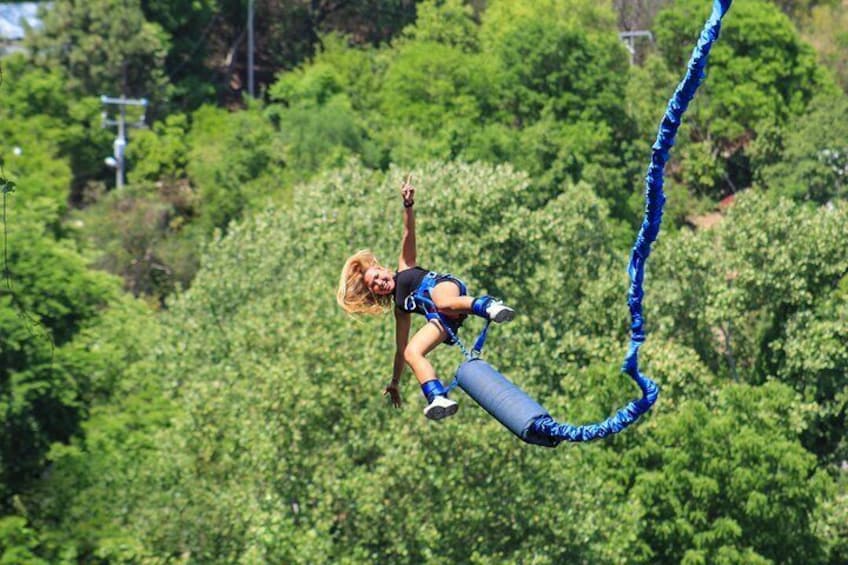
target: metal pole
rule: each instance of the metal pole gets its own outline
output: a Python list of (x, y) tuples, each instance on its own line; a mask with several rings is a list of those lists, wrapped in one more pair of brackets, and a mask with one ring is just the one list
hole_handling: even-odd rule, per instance
[[(117, 126), (117, 135), (113, 143), (113, 155), (105, 160), (107, 165), (116, 169), (116, 189), (123, 188), (126, 168), (125, 152), (127, 144), (127, 128), (141, 128), (146, 127), (144, 122), (148, 102), (145, 98), (137, 99), (127, 99), (122, 96), (118, 98), (101, 95), (101, 102), (106, 108), (102, 114), (102, 127)], [(139, 106), (142, 110), (141, 115), (136, 122), (127, 123), (126, 106)], [(116, 120), (109, 119), (108, 108), (111, 104), (119, 106), (118, 116)]]
[(115, 144), (115, 159), (117, 160), (116, 175), (116, 186), (119, 190), (123, 187), (125, 163), (124, 155), (126, 144), (126, 108), (124, 104), (120, 104), (120, 115), (118, 123), (118, 135)]
[(623, 40), (627, 49), (630, 54), (630, 63), (632, 66), (635, 62), (636, 48), (636, 38), (646, 38), (653, 43), (653, 36), (651, 32), (647, 30), (636, 30), (634, 31), (628, 31), (620, 32), (619, 35), (620, 39)]
[(254, 0), (249, 0), (248, 5), (248, 15), (247, 19), (248, 35), (247, 64), (247, 72), (248, 92), (251, 97), (255, 97), (254, 86)]

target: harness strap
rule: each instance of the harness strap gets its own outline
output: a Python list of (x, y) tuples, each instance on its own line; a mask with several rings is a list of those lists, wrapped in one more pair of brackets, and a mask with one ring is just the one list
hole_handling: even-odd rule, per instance
[[(428, 321), (437, 321), (448, 335), (451, 341), (457, 344), (468, 361), (479, 357), (487, 336), (490, 320), (486, 320), (485, 326), (477, 338), (471, 351), (468, 350), (464, 343), (453, 330), (445, 317), (439, 312), (432, 299), (430, 292), (438, 283), (448, 280), (458, 283), (464, 294), (467, 293), (466, 284), (459, 279), (449, 274), (440, 274), (430, 270), (415, 290), (404, 301), (404, 309), (408, 311), (415, 311), (420, 307)], [(448, 390), (455, 388), (457, 380), (453, 380)]]

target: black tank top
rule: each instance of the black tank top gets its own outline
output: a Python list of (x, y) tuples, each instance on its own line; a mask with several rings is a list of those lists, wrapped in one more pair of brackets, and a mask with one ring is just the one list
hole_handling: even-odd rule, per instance
[(395, 289), (394, 298), (397, 308), (403, 311), (407, 311), (404, 306), (406, 298), (416, 290), (429, 271), (417, 266), (401, 271), (395, 273)]

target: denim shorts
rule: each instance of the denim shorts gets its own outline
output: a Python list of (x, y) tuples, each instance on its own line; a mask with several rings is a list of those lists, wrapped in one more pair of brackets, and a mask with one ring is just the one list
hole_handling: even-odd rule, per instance
[[(447, 325), (450, 331), (443, 342), (448, 345), (454, 345), (458, 342), (455, 338), (450, 336), (452, 331), (453, 336), (457, 336), (460, 328), (468, 315), (461, 315), (454, 318), (449, 318), (444, 315), (440, 315), (437, 321), (442, 325)], [(460, 296), (467, 296), (467, 288), (463, 281), (449, 274), (445, 274), (437, 276), (434, 286), (447, 281), (453, 282), (459, 288)]]

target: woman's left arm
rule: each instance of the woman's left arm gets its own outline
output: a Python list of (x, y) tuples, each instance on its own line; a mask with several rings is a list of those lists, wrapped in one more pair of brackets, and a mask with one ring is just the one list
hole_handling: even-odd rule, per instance
[(394, 358), (392, 379), (390, 383), (384, 390), (384, 395), (389, 395), (393, 405), (396, 407), (400, 407), (402, 403), (399, 388), (399, 381), (405, 367), (404, 353), (408, 340), (411, 323), (410, 314), (395, 308), (396, 330), (396, 349)]
[(401, 190), (401, 194), (403, 199), (403, 231), (401, 247), (401, 252), (398, 263), (398, 271), (402, 271), (416, 266), (416, 251), (415, 228), (414, 203), (414, 197), (415, 189), (410, 183), (411, 175), (409, 175), (405, 181)]

